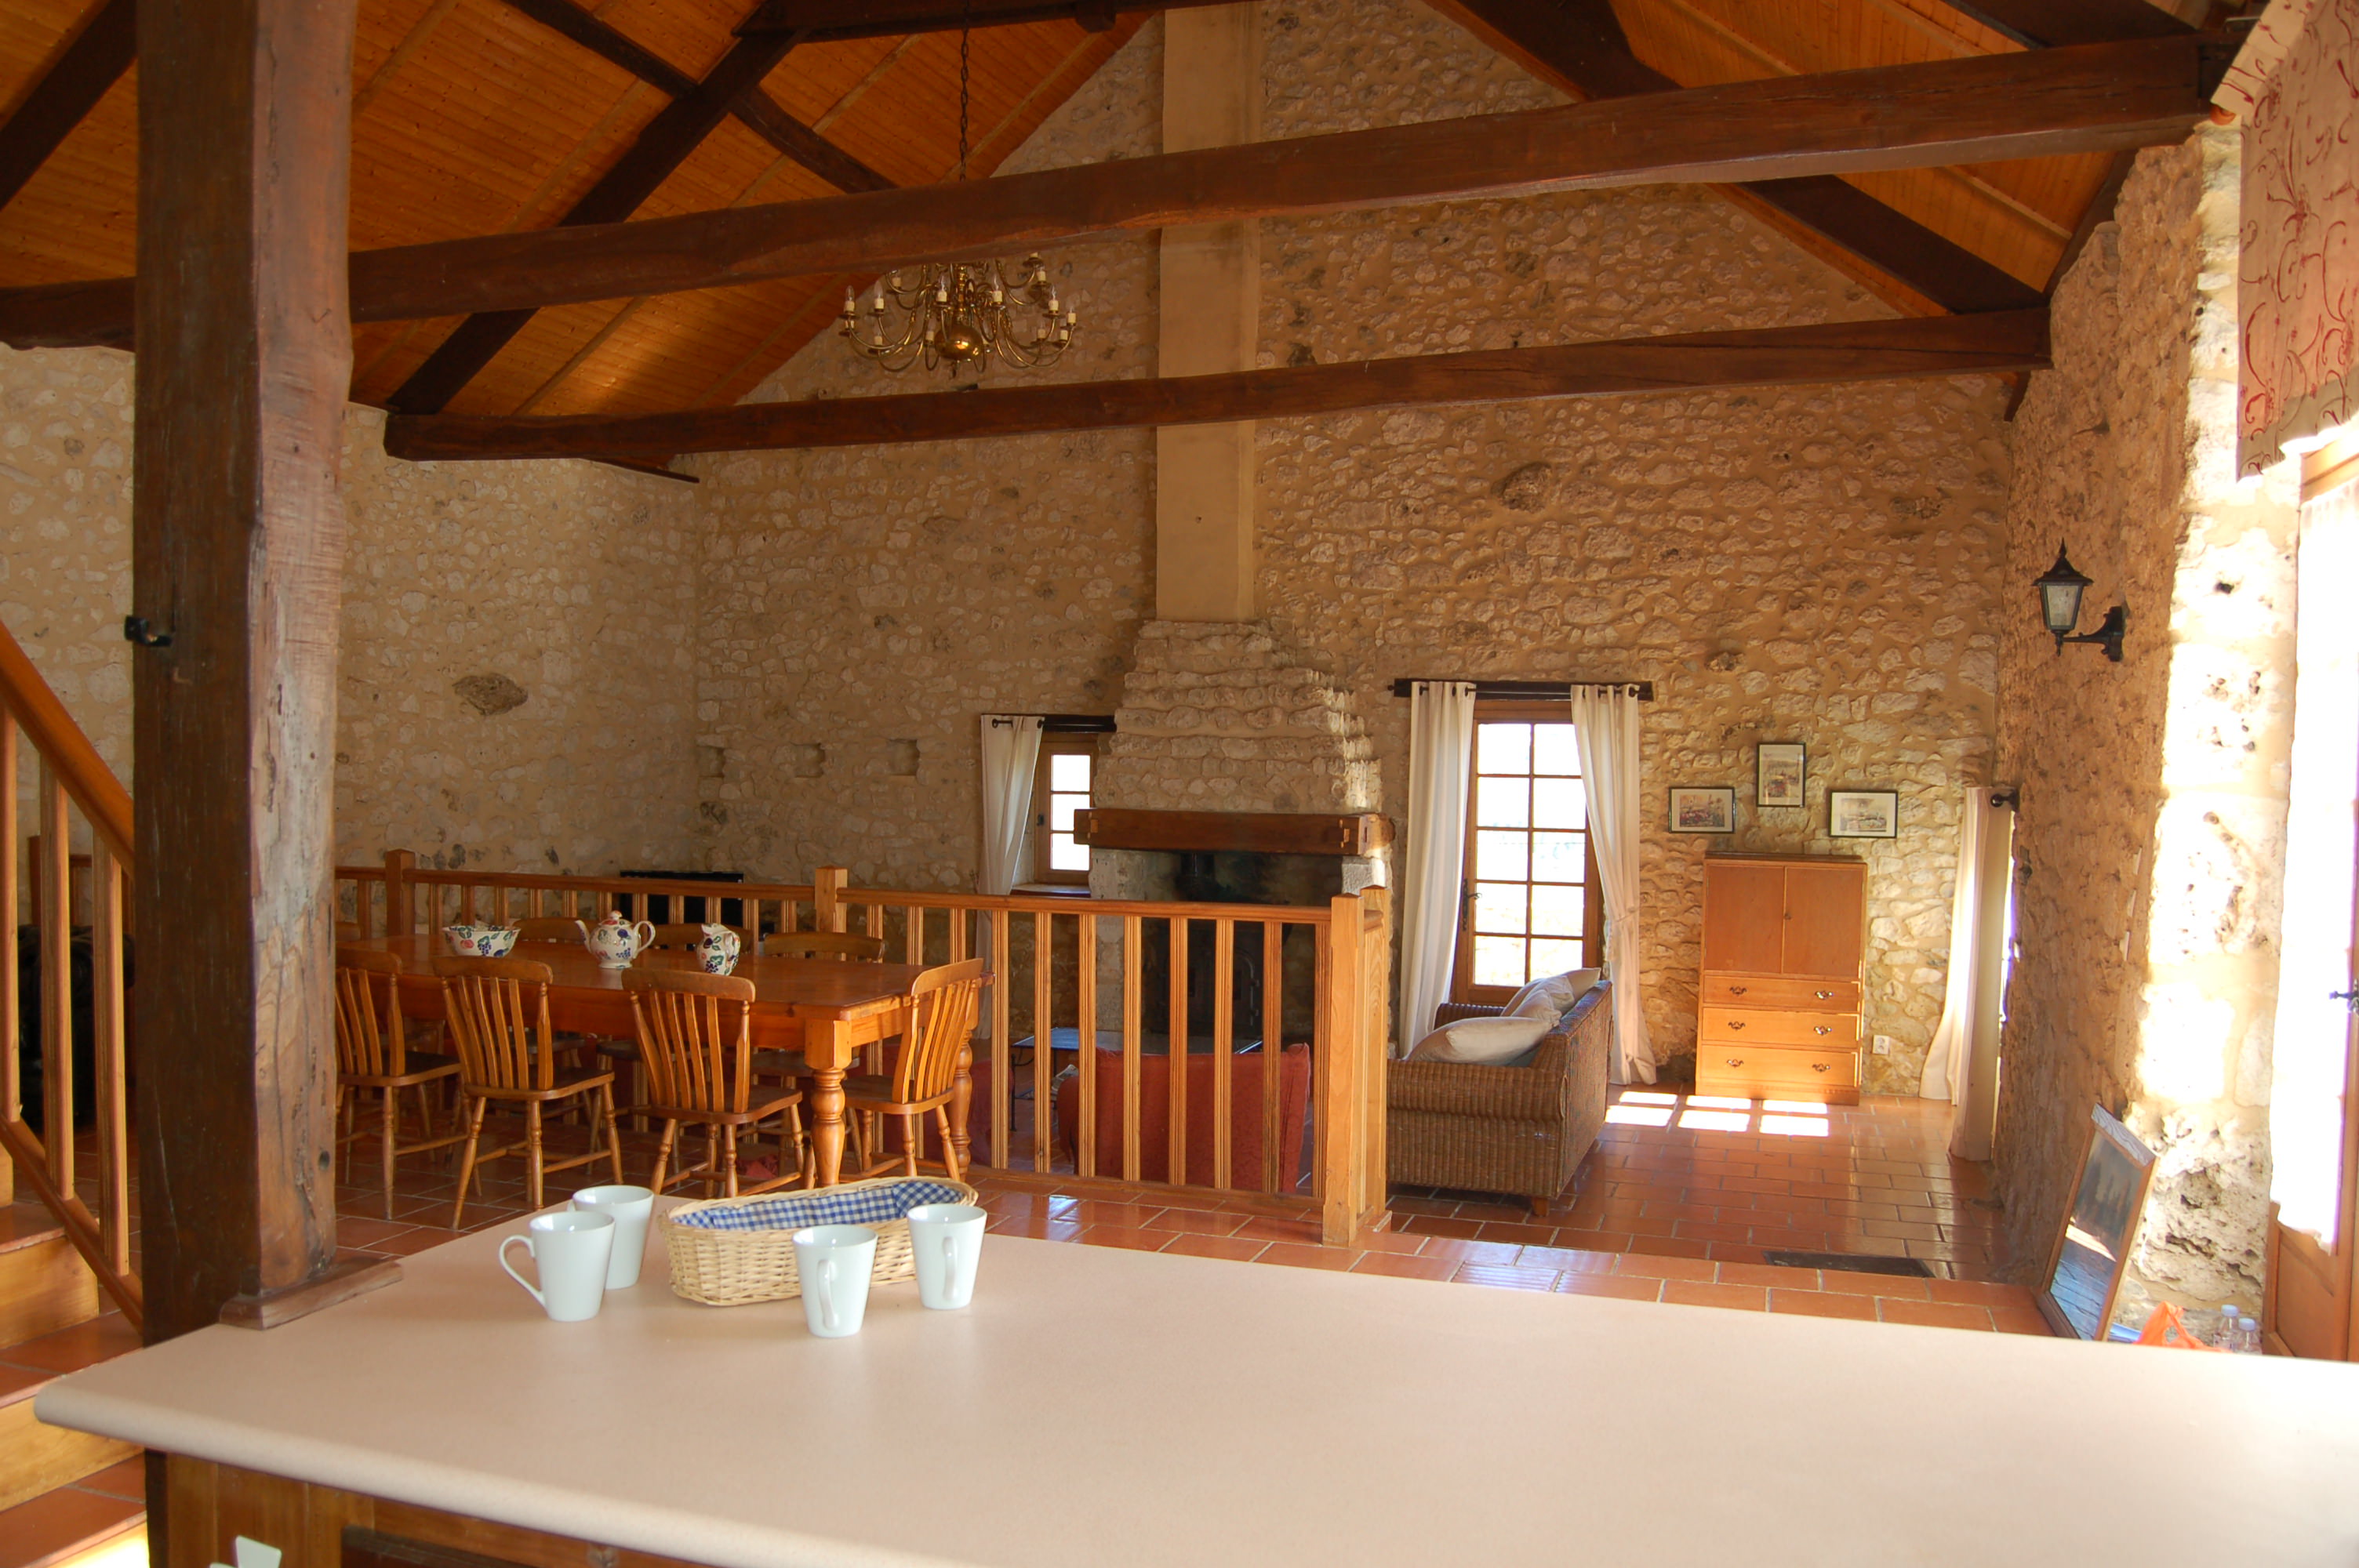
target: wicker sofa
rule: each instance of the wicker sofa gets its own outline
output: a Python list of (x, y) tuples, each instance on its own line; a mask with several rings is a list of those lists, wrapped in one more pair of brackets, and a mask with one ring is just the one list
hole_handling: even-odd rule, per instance
[[(1610, 983), (1601, 980), (1578, 1000), (1522, 1066), (1394, 1060), (1388, 1064), (1387, 1164), (1392, 1184), (1517, 1195), (1528, 1199), (1537, 1214), (1565, 1190), (1604, 1124), (1611, 1021)], [(1498, 1009), (1446, 1003), (1436, 1024), (1497, 1014)]]

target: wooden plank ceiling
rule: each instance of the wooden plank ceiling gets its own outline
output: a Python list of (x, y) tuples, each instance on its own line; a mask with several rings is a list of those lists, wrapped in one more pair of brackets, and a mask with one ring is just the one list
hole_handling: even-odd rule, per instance
[[(731, 51), (751, 0), (607, 0), (583, 5), (596, 22), (670, 69), (633, 71), (526, 14), (572, 0), (362, 0), (354, 70), (352, 244), (360, 249), (552, 226), (622, 161), (674, 98), (653, 81), (701, 81)], [(447, 403), (453, 414), (619, 414), (728, 406), (830, 324), (849, 278), (828, 276), (538, 310)], [(958, 33), (945, 30), (807, 44), (791, 49), (760, 83), (775, 108), (833, 146), (837, 183), (812, 170), (831, 160), (781, 152), (802, 130), (760, 135), (746, 112), (722, 119), (632, 212), (647, 218), (827, 195), (863, 177), (915, 186), (948, 178), (955, 165)], [(1614, 0), (1631, 53), (1683, 87), (2014, 50), (2023, 45), (1939, 0)], [(122, 276), (132, 270), (136, 64), (64, 136), (0, 212), (0, 287)], [(2114, 160), (2102, 154), (1845, 177), (1884, 203), (2043, 293)], [(987, 176), (1136, 30), (1142, 16), (1126, 12), (1102, 31), (1058, 19), (983, 29), (973, 35), (974, 175)], [(105, 15), (104, 0), (13, 0), (0, 10), (0, 126), (31, 103), (84, 28)], [(386, 404), (460, 323), (445, 319), (360, 326), (355, 334), (355, 398)]]

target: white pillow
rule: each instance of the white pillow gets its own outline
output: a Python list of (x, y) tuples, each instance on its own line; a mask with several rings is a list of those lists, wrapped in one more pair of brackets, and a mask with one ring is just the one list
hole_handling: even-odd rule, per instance
[(1503, 1011), (1506, 1016), (1525, 1018), (1544, 1017), (1552, 1023), (1602, 978), (1602, 969), (1584, 968), (1533, 980), (1513, 997)]
[(1554, 1019), (1488, 1017), (1461, 1021), (1433, 1032), (1419, 1043), (1408, 1059), (1497, 1065), (1530, 1050), (1554, 1022)]

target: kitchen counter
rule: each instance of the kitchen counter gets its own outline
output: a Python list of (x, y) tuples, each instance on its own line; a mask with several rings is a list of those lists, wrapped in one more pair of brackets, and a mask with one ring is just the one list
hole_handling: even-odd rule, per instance
[(509, 1225), (413, 1257), (399, 1284), (266, 1333), (216, 1326), (66, 1378), (38, 1396), (39, 1419), (252, 1471), (724, 1568), (951, 1563), (1057, 1568), (1069, 1564), (1810, 1563), (2353, 1563), (2359, 1542), (2359, 1368), (1544, 1294), (992, 1237), (970, 1310), (925, 1312), (911, 1282), (878, 1288), (861, 1336), (825, 1342), (805, 1333), (799, 1302), (714, 1310), (670, 1295), (657, 1235), (641, 1283), (585, 1324), (551, 1324), (493, 1261)]

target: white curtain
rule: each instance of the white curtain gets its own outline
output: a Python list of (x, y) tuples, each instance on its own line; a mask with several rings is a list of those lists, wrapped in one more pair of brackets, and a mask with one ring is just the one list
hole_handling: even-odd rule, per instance
[(1587, 793), (1589, 827), (1605, 906), (1605, 967), (1613, 987), (1614, 1046), (1610, 1076), (1614, 1083), (1656, 1082), (1655, 1058), (1646, 1022), (1641, 973), (1640, 876), (1640, 752), (1638, 697), (1634, 687), (1573, 686), (1571, 694), (1571, 712)]
[(986, 895), (1005, 895), (1011, 892), (1021, 872), (1021, 860), (1029, 821), (1032, 793), (1041, 741), (1042, 719), (1036, 715), (985, 715), (981, 719), (982, 856), (976, 891)]
[(1408, 823), (1400, 871), (1401, 972), (1397, 1053), (1404, 1054), (1432, 1030), (1438, 1008), (1448, 998), (1460, 915), (1470, 769), (1474, 731), (1475, 687), (1468, 682), (1422, 681), (1412, 684)]
[(1991, 785), (1969, 785), (1963, 789), (1947, 983), (1942, 1014), (1925, 1059), (1920, 1096), (1954, 1104), (1951, 1152), (1962, 1159), (1988, 1160), (1995, 1112), (1995, 1092), (2011, 869), (2012, 810), (1994, 803)]

